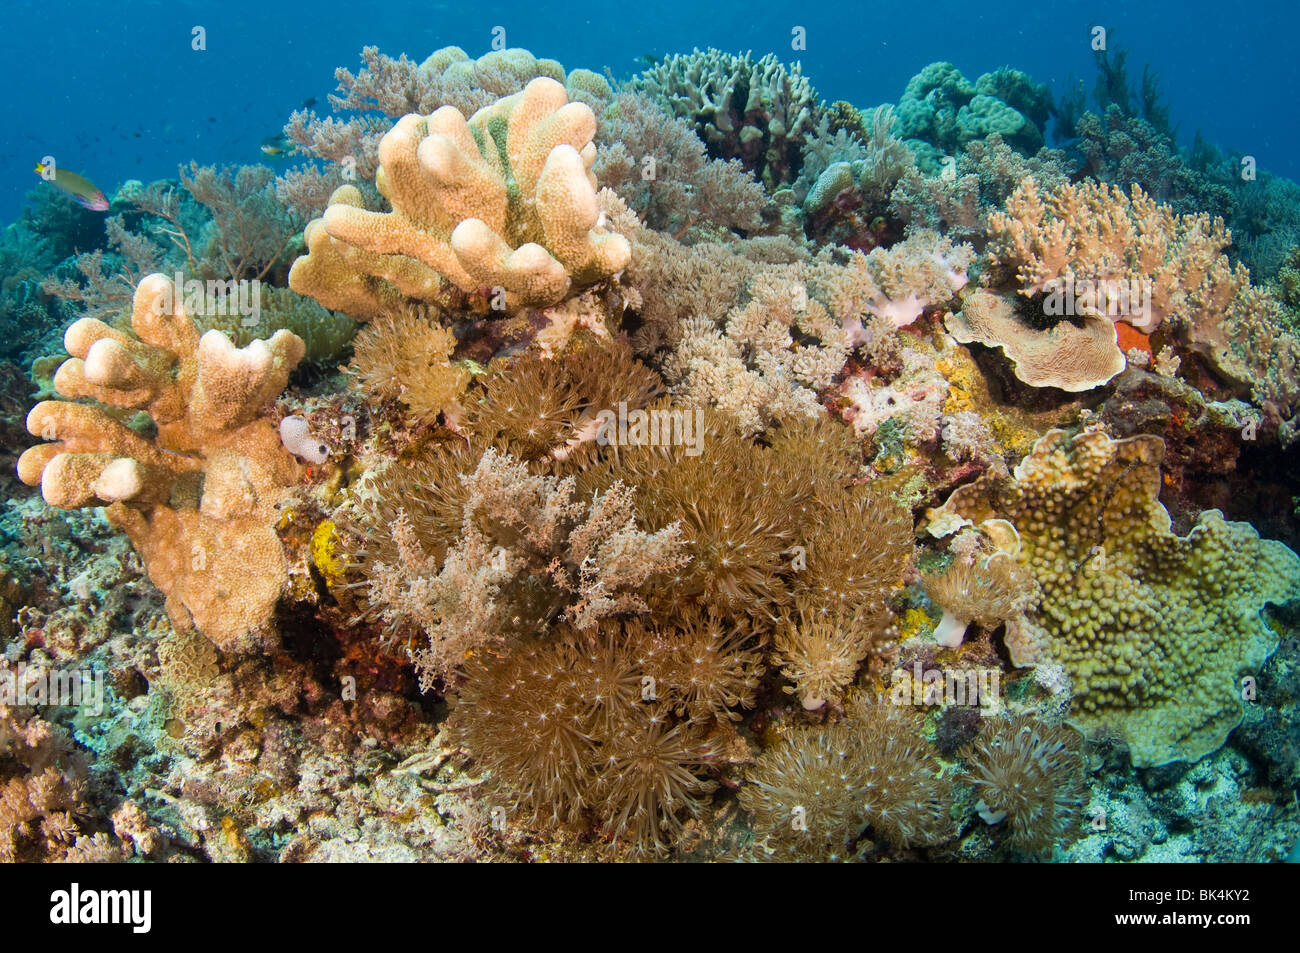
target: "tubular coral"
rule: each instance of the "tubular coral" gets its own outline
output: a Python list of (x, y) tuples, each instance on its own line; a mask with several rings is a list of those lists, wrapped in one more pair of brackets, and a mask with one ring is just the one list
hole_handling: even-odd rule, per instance
[[(554, 305), (566, 297), (572, 285), (588, 285), (624, 269), (631, 254), (626, 239), (600, 226), (595, 178), (590, 171), (596, 152), (592, 139), (597, 121), (588, 105), (568, 102), (564, 86), (546, 77), (532, 80), (521, 92), (478, 110), (468, 122), (455, 107), (443, 106), (428, 116), (406, 115), (381, 140), (376, 187), (393, 204), (391, 213), (370, 212), (361, 206), (359, 195), (336, 196), (320, 223), (332, 246), (315, 257), (310, 239), (308, 256), (295, 262), (289, 284), (300, 293), (311, 295), (328, 307), (359, 304), (356, 299), (338, 300), (335, 280), (354, 281), (357, 272), (381, 284), (371, 292), (376, 302), (389, 295), (385, 286), (412, 300), (447, 303), (451, 287), (465, 294), (500, 287), (506, 310)], [(372, 318), (374, 307), (353, 317)]]
[(470, 380), (470, 372), (463, 367), (450, 363), (450, 356), (456, 344), (453, 334), (448, 330), (405, 312), (394, 315), (384, 315), (370, 322), (355, 342), (352, 366), (360, 380), (363, 389), (374, 399), (395, 399), (405, 406), (415, 421), (428, 424), (444, 413), (451, 420), (458, 419), (460, 413), (459, 400)]
[(1024, 714), (1010, 719), (986, 722), (980, 738), (963, 754), (970, 765), (973, 783), (980, 798), (978, 809), (986, 821), (993, 825), (1005, 820), (1011, 845), (1036, 855), (1050, 852), (1055, 845), (1075, 840), (1079, 835), (1079, 823), (1086, 796), (1079, 733), (1069, 728), (1049, 725)]
[[(19, 460), (19, 477), (31, 486), (39, 482), (46, 502), (62, 508), (105, 505), (108, 521), (128, 534), (156, 586), (167, 595), (167, 611), (177, 628), (193, 626), (223, 648), (268, 619), (287, 579), (287, 563), (272, 524), (275, 504), (297, 475), (297, 467), (264, 413), (304, 354), (304, 342), (286, 330), (237, 350), (220, 331), (199, 334), (171, 283), (161, 274), (143, 279), (134, 295), (133, 336), (88, 317), (71, 325), (64, 337), (71, 356), (55, 375), (55, 389), (70, 401), (44, 401), (31, 410), (27, 421), (29, 432), (56, 441), (28, 449)], [(152, 441), (122, 423), (104, 408), (70, 402), (89, 397), (110, 408), (147, 412), (158, 428)]]

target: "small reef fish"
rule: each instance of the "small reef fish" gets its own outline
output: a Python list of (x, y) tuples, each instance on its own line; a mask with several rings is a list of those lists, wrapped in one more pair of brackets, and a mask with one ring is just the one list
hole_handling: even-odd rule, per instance
[(285, 157), (297, 154), (297, 144), (283, 134), (276, 134), (263, 140), (260, 147), (264, 154), (275, 157)]
[(55, 168), (52, 178), (48, 173), (48, 166), (43, 163), (37, 163), (34, 171), (51, 184), (88, 210), (101, 212), (109, 210), (109, 203), (103, 192), (88, 179), (78, 174), (62, 168)]

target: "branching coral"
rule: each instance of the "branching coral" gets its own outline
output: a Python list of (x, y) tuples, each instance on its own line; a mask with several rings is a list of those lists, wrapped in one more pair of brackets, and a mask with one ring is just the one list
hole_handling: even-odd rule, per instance
[(121, 861), (123, 852), (103, 834), (92, 834), (88, 821), (91, 814), (86, 792), (87, 766), (63, 730), (34, 714), (31, 710), (0, 706), (0, 861), (7, 863), (42, 861), (57, 862), (87, 860)]
[(1045, 195), (1033, 179), (1024, 179), (1008, 200), (1006, 210), (989, 215), (989, 251), (995, 263), (1015, 269), (1022, 294), (1029, 297), (1079, 282), (1095, 288), (1095, 308), (1148, 332), (1167, 319), (1184, 328), (1221, 313), (1248, 279), (1242, 267), (1233, 268), (1222, 251), (1232, 240), (1221, 219), (1202, 214), (1179, 216), (1135, 186), (1130, 193), (1095, 183), (1065, 185)]
[(1008, 719), (986, 722), (980, 738), (964, 752), (980, 802), (978, 809), (988, 824), (1006, 823), (1011, 845), (1033, 854), (1048, 853), (1055, 846), (1073, 841), (1080, 835), (1080, 820), (1086, 796), (1079, 733), (1066, 727), (1049, 725), (1025, 714)]
[(393, 530), (399, 559), (395, 565), (376, 564), (370, 568), (370, 598), (391, 630), (421, 632), (429, 644), (412, 652), (425, 687), (454, 670), (469, 653), (503, 639), (508, 633), (541, 629), (562, 614), (578, 629), (589, 629), (605, 616), (646, 609), (640, 590), (652, 577), (683, 565), (682, 534), (677, 523), (655, 532), (640, 531), (634, 518), (632, 490), (617, 482), (585, 504), (574, 500), (574, 480), (531, 475), (522, 463), (488, 448), (465, 481), (467, 492), (461, 534), (441, 563), (423, 549), (411, 523), (401, 513)]
[[(244, 632), (267, 621), (286, 580), (287, 569), (281, 545), (271, 526), (275, 503), (297, 476), (297, 467), (264, 414), (305, 352), (303, 342), (287, 330), (238, 350), (217, 330), (200, 336), (171, 283), (159, 274), (144, 279), (135, 293), (131, 335), (88, 317), (70, 326), (64, 340), (71, 357), (57, 372), (54, 386), (68, 401), (42, 401), (28, 415), (29, 432), (55, 442), (32, 447), (19, 460), (19, 477), (30, 485), (40, 484), (47, 503), (64, 508), (104, 505), (109, 521), (127, 533), (158, 588), (167, 595), (167, 609), (177, 627), (195, 626), (219, 646), (229, 645)], [(146, 411), (158, 433), (152, 440), (120, 422), (114, 411)], [(107, 406), (72, 403), (87, 397)]]
[(793, 182), (799, 173), (803, 148), (822, 123), (822, 106), (798, 64), (788, 69), (771, 53), (756, 62), (749, 53), (738, 56), (712, 49), (668, 57), (639, 76), (633, 83), (678, 117), (691, 121), (715, 158), (739, 158), (770, 191)]
[(803, 278), (807, 268), (796, 266), (774, 266), (757, 275), (748, 285), (749, 303), (732, 310), (721, 332), (707, 316), (684, 321), (677, 351), (665, 362), (665, 374), (687, 402), (713, 406), (734, 419), (739, 429), (748, 435), (764, 430), (774, 419), (822, 415), (817, 393), (827, 388), (846, 362), (850, 338), (819, 301), (809, 297)]
[(1004, 535), (1012, 525), (1018, 533), (1021, 560), (1042, 588), (1032, 619), (1041, 630), (1037, 661), (1059, 664), (1074, 682), (1074, 722), (1089, 730), (1110, 726), (1127, 739), (1133, 763), (1142, 766), (1197, 759), (1218, 748), (1243, 715), (1239, 677), (1257, 670), (1277, 646), (1278, 637), (1261, 615), (1265, 606), (1300, 598), (1300, 558), (1281, 543), (1260, 539), (1250, 524), (1225, 521), (1217, 510), (1202, 512), (1185, 538), (1171, 532), (1171, 518), (1159, 501), (1164, 444), (1159, 437), (1146, 435), (1115, 441), (1094, 429), (1076, 435), (1055, 429), (1042, 438), (1011, 475), (990, 472), (954, 492), (942, 508), (931, 513), (931, 532), (939, 536), (969, 522)]
[(766, 200), (762, 187), (745, 171), (739, 160), (709, 159), (690, 122), (664, 113), (657, 104), (644, 94), (622, 93), (612, 101), (601, 118), (600, 148), (592, 171), (605, 186), (613, 189), (640, 215), (649, 227), (677, 234), (688, 233), (695, 222), (713, 228), (757, 231), (762, 225), (760, 213)]
[[(624, 269), (631, 254), (626, 239), (601, 227), (593, 174), (595, 117), (586, 104), (569, 102), (563, 85), (545, 77), (532, 80), (524, 90), (477, 111), (469, 121), (454, 107), (444, 106), (427, 116), (407, 115), (381, 140), (376, 186), (394, 207), (392, 213), (367, 212), (356, 190), (336, 195), (314, 232), (324, 231), (330, 241), (327, 251), (319, 234), (308, 234), (308, 257), (297, 260), (290, 275), (291, 287), (322, 302), (361, 318), (371, 318), (395, 292), (418, 301), (446, 302), (450, 287), (465, 294), (500, 287), (506, 310), (559, 303), (574, 285), (590, 284)], [(341, 293), (334, 285), (348, 285), (349, 293)]]

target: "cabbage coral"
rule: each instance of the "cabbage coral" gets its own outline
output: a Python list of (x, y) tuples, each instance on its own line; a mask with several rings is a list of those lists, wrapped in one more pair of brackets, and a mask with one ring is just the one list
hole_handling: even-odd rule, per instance
[(1262, 616), (1265, 606), (1300, 598), (1300, 558), (1280, 542), (1261, 540), (1250, 524), (1226, 521), (1216, 509), (1200, 513), (1187, 537), (1172, 533), (1170, 515), (1159, 501), (1164, 443), (1149, 434), (1116, 441), (1096, 429), (1075, 434), (1053, 429), (1010, 474), (991, 471), (953, 493), (943, 507), (931, 512), (930, 532), (941, 536), (971, 522), (998, 535), (1016, 531), (1020, 560), (1042, 588), (1030, 614), (1038, 632), (1037, 661), (1059, 664), (1074, 684), (1073, 722), (1086, 730), (1110, 727), (1127, 740), (1133, 764), (1143, 766), (1197, 759), (1217, 749), (1242, 719), (1241, 676), (1256, 672), (1278, 645), (1278, 636)]

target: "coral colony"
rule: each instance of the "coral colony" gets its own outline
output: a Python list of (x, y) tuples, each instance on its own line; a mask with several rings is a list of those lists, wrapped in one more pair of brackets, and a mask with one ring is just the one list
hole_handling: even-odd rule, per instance
[[(332, 115), (295, 111), (269, 155), (293, 156), (289, 170), (185, 166), (174, 181), (126, 183), (102, 204), (79, 175), (33, 199), (43, 209), (3, 233), (4, 406), (9, 500), (0, 551), (0, 860), (1264, 860), (1284, 858), (1298, 839), (1300, 513), (1300, 188), (1205, 149), (1179, 153), (1164, 114), (1119, 101), (1054, 103), (1046, 87), (1012, 68), (969, 79), (948, 62), (927, 65), (892, 104), (871, 108), (822, 101), (798, 64), (710, 50), (670, 56), (624, 84), (513, 48), (473, 59), (451, 46), (420, 62), (365, 49), (361, 71), (339, 70)], [(88, 245), (74, 229), (98, 213), (102, 239)], [(1069, 149), (1046, 146), (1053, 116)]]

